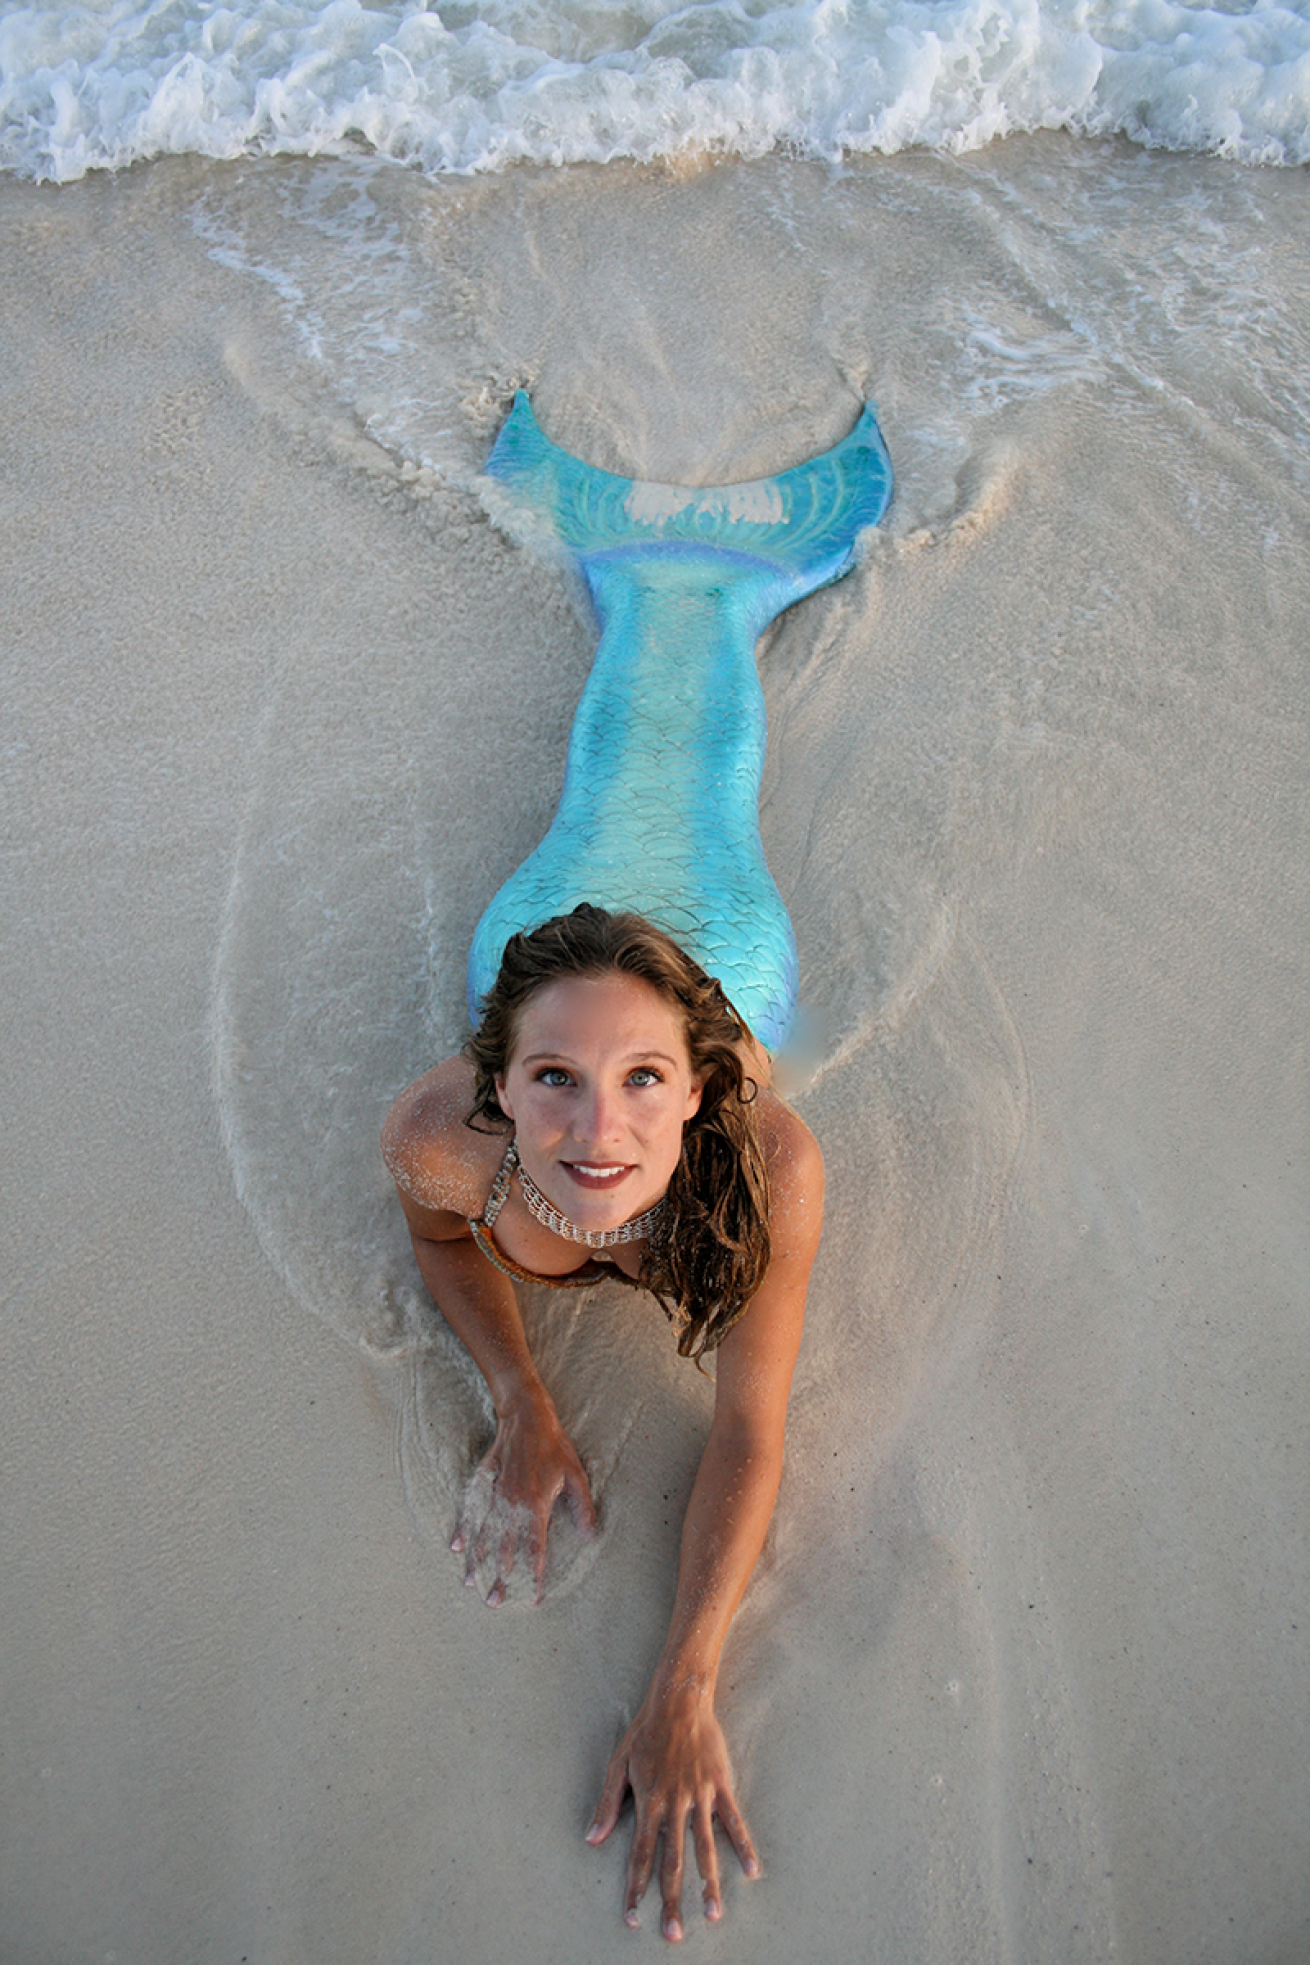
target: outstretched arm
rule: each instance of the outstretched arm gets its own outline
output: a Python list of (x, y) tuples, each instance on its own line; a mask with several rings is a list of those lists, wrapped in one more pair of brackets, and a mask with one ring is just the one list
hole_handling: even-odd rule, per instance
[(667, 1639), (643, 1705), (612, 1758), (588, 1840), (599, 1844), (614, 1830), (626, 1790), (633, 1791), (636, 1819), (627, 1873), (625, 1917), (633, 1925), (663, 1837), (660, 1877), (663, 1934), (675, 1942), (683, 1936), (681, 1905), (687, 1827), (691, 1828), (707, 1918), (722, 1914), (712, 1817), (717, 1814), (748, 1875), (758, 1874), (758, 1859), (735, 1797), (726, 1744), (714, 1709), (718, 1667), (729, 1624), (753, 1571), (771, 1519), (781, 1474), (788, 1397), (802, 1330), (806, 1292), (822, 1223), (823, 1178), (820, 1151), (805, 1126), (779, 1106), (778, 1137), (771, 1170), (773, 1255), (764, 1284), (717, 1352), (716, 1409), (684, 1523), (675, 1601)]
[(465, 1558), (465, 1583), (473, 1588), (484, 1560), (493, 1563), (495, 1574), (486, 1599), (493, 1606), (504, 1601), (509, 1576), (521, 1551), (531, 1563), (537, 1602), (543, 1594), (549, 1521), (557, 1500), (567, 1498), (579, 1529), (590, 1535), (596, 1524), (596, 1511), (585, 1472), (532, 1359), (511, 1283), (482, 1257), (470, 1239), (433, 1240), (413, 1231), (412, 1239), (420, 1272), (442, 1315), (468, 1349), (488, 1385), (497, 1416), (497, 1433), (470, 1486), (450, 1547)]
[[(594, 1530), (596, 1515), (587, 1477), (533, 1361), (511, 1282), (483, 1258), (470, 1238), (466, 1216), (442, 1202), (456, 1197), (465, 1173), (449, 1150), (447, 1131), (466, 1091), (456, 1078), (453, 1095), (443, 1066), (397, 1100), (383, 1133), (383, 1152), (397, 1185), (421, 1275), (442, 1316), (468, 1350), (486, 1382), (497, 1416), (497, 1435), (471, 1482), (451, 1546), (465, 1558), (465, 1582), (472, 1587), (485, 1560), (495, 1567), (487, 1602), (503, 1602), (510, 1572), (521, 1552), (531, 1561), (538, 1601), (544, 1585), (547, 1531), (554, 1505), (563, 1494), (584, 1534)], [(471, 1193), (486, 1181), (474, 1175)]]

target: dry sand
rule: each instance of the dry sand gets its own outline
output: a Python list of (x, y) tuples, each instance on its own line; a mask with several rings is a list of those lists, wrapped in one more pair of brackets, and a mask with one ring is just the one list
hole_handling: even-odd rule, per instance
[(528, 383), (547, 432), (594, 463), (679, 482), (755, 476), (825, 448), (876, 395), (899, 477), (893, 518), (856, 576), (787, 616), (760, 650), (771, 718), (765, 845), (796, 922), (815, 1037), (797, 1097), (827, 1151), (831, 1195), (776, 1526), (729, 1651), (723, 1707), (767, 1878), (728, 1884), (726, 1920), (691, 1946), (741, 1960), (1299, 1965), (1310, 1953), (1305, 974), (1310, 485), (1304, 453), (1310, 183), (1051, 140), (1017, 141), (963, 162), (879, 160), (839, 180), (783, 159), (693, 174), (577, 170), (442, 187), (368, 164), (162, 165), (55, 190), (2, 183), (6, 1163), (3, 1957), (8, 1965), (360, 1965), (581, 1965), (659, 1941), (620, 1927), (621, 1854), (581, 1840), (606, 1756), (657, 1651), (707, 1395), (650, 1307), (618, 1294), (530, 1307), (548, 1369), (597, 1479), (606, 1530), (586, 1557), (561, 1533), (546, 1606), (485, 1611), (441, 1547), (486, 1414), (421, 1298), (374, 1146), (388, 1098), (462, 1032), (461, 966), (479, 908), (549, 819), (591, 637), (561, 585), (487, 525), (471, 484), (513, 384)]

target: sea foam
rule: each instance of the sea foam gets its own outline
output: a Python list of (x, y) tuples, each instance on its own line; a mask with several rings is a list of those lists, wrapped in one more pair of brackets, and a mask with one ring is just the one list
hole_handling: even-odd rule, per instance
[(254, 0), (219, 8), (200, 0), (94, 0), (84, 7), (17, 7), (0, 19), (0, 168), (57, 182), (169, 152), (230, 159), (253, 153), (338, 154), (362, 145), (431, 173), (628, 158), (647, 161), (715, 151), (755, 157), (780, 146), (835, 162), (845, 154), (928, 146), (957, 153), (1017, 131), (1062, 127), (1084, 135), (1124, 134), (1149, 146), (1218, 153), (1241, 162), (1292, 165), (1310, 161), (1310, 0), (1195, 6), (1172, 0), (819, 0), (774, 6), (719, 0), (679, 7), (652, 0), (493, 0), (486, 6), (365, 5), (358, 0)]

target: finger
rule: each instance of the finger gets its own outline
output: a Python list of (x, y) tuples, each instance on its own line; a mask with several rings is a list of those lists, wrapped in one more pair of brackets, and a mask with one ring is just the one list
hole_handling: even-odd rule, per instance
[(450, 1545), (451, 1550), (457, 1554), (472, 1553), (477, 1538), (479, 1513), (475, 1511), (470, 1493), (462, 1507)]
[(485, 1600), (489, 1606), (496, 1607), (505, 1601), (508, 1593), (508, 1579), (513, 1569), (517, 1555), (518, 1539), (516, 1531), (509, 1527), (502, 1534), (498, 1550), (497, 1573)]
[(684, 1934), (681, 1915), (686, 1836), (686, 1807), (680, 1805), (666, 1818), (661, 1869), (662, 1920), (662, 1934), (669, 1942), (681, 1942)]
[(717, 1921), (723, 1911), (718, 1869), (717, 1848), (713, 1832), (712, 1807), (709, 1797), (703, 1797), (693, 1813), (692, 1828), (697, 1867), (701, 1878), (704, 1913), (708, 1920)]
[(466, 1587), (474, 1587), (477, 1580), (476, 1572), (486, 1555), (486, 1541), (490, 1520), (491, 1480), (484, 1474), (485, 1461), (475, 1472), (466, 1489), (451, 1545), (452, 1552), (466, 1556), (464, 1581)]
[(453, 1553), (462, 1554), (467, 1550), (474, 1531), (472, 1509), (467, 1495), (461, 1508), (449, 1546)]
[(485, 1514), (479, 1519), (470, 1506), (466, 1511), (461, 1527), (460, 1538), (461, 1552), (464, 1557), (464, 1584), (467, 1589), (476, 1587), (478, 1580), (478, 1571), (486, 1560), (489, 1523)]
[(585, 1475), (567, 1477), (565, 1484), (565, 1490), (573, 1520), (579, 1531), (585, 1535), (594, 1534), (599, 1517)]
[(616, 1827), (625, 1793), (629, 1785), (626, 1748), (622, 1747), (612, 1757), (592, 1821), (586, 1833), (586, 1840), (594, 1845), (601, 1844)]
[(502, 1532), (498, 1555), (498, 1580), (507, 1581), (516, 1561), (518, 1550), (519, 1538), (517, 1529), (512, 1525)]
[(643, 1821), (640, 1817), (635, 1831), (628, 1864), (624, 1914), (625, 1922), (631, 1927), (635, 1927), (639, 1921), (637, 1908), (645, 1894), (652, 1873), (660, 1825), (658, 1819)]
[(745, 1821), (731, 1793), (725, 1790), (717, 1798), (715, 1811), (738, 1857), (744, 1872), (750, 1879), (760, 1875), (759, 1859)]

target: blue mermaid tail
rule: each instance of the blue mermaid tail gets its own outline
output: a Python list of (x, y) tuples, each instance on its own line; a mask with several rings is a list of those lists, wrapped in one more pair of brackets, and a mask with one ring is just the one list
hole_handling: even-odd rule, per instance
[(718, 488), (692, 489), (633, 481), (586, 465), (545, 438), (521, 390), (487, 464), (494, 511), (516, 535), (548, 541), (580, 568), (600, 619), (601, 638), (573, 725), (561, 803), (546, 836), (498, 892), (477, 926), (468, 963), (470, 1013), (493, 984), (508, 937), (586, 901), (612, 910), (631, 909), (659, 924), (719, 982), (764, 1048), (775, 1052), (786, 1039), (796, 1003), (797, 953), (790, 919), (764, 859), (757, 812), (767, 721), (753, 650), (766, 625), (782, 610), (851, 568), (859, 534), (882, 519), (891, 495), (891, 466), (874, 414), (866, 406), (851, 433), (828, 453), (773, 478)]

